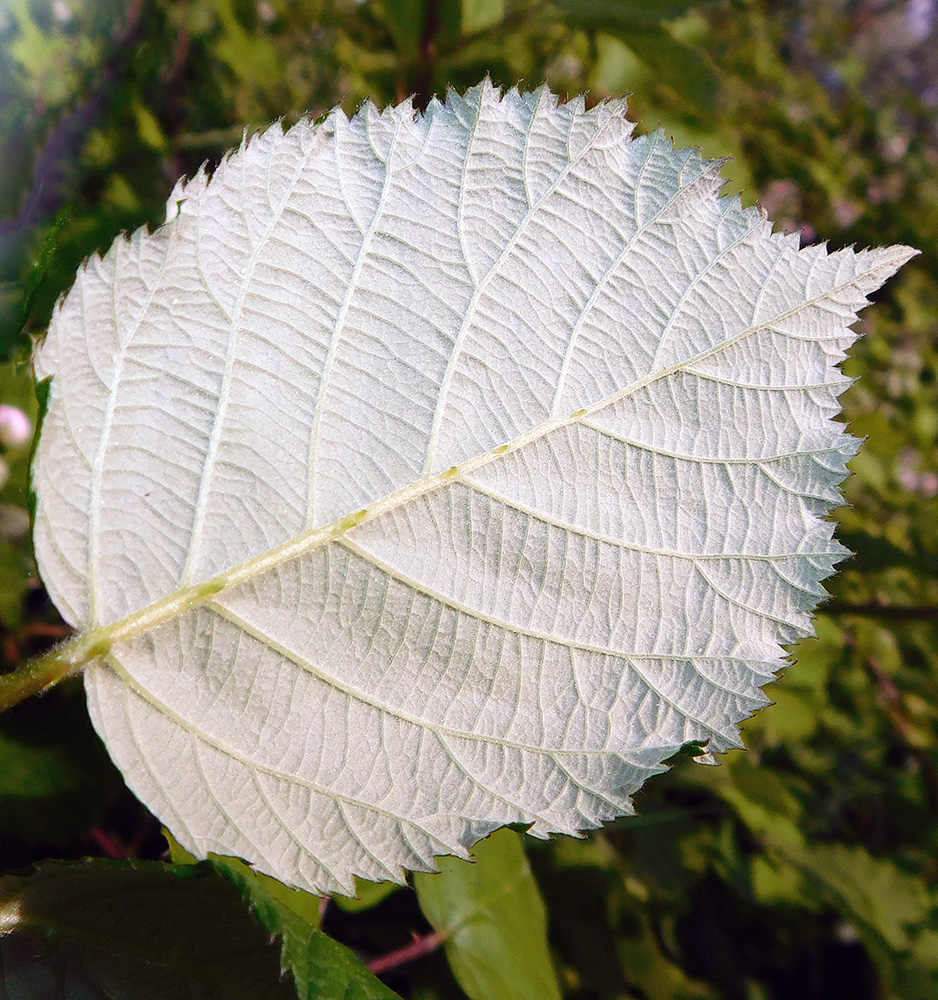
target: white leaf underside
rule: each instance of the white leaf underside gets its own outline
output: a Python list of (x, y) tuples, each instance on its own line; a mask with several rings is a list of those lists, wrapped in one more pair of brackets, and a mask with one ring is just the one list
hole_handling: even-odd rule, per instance
[(131, 786), (191, 852), (240, 855), (279, 879), (316, 891), (350, 890), (353, 876), (401, 879), (401, 868), (425, 869), (507, 822), (532, 823), (532, 834), (581, 831), (630, 810), (629, 795), (682, 744), (697, 739), (717, 751), (738, 744), (737, 723), (767, 701), (759, 689), (785, 661), (781, 645), (802, 637), (841, 549), (825, 520), (856, 444), (833, 419), (846, 380), (839, 370), (858, 308), (913, 252), (798, 249), (798, 238), (775, 235), (761, 211), (720, 196), (719, 165), (673, 147), (660, 131), (634, 140), (620, 101), (585, 111), (581, 100), (562, 105), (546, 90), (501, 96), (486, 83), (417, 117), (408, 106), (268, 130), (172, 194), (166, 224), (152, 234), (139, 231), (85, 265), (36, 358), (37, 376), (55, 375), (34, 470), (38, 493), (36, 547), (45, 583), (67, 621), (110, 639), (109, 654), (84, 672), (93, 720)]

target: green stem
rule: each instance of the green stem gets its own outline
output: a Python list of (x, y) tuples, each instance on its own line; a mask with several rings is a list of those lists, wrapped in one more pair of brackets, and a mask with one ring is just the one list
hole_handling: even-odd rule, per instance
[[(35, 694), (41, 694), (70, 677), (77, 677), (88, 664), (107, 655), (111, 647), (111, 638), (115, 628), (99, 628), (74, 637), (9, 674), (0, 674), (0, 712), (4, 712)], [(125, 621), (132, 623), (141, 615), (131, 615)], [(119, 621), (118, 627), (125, 624)]]
[(97, 645), (88, 643), (87, 639), (75, 638), (53, 649), (44, 655), (27, 663), (22, 667), (12, 672), (0, 675), (0, 713), (33, 695), (40, 694), (66, 679), (79, 674), (85, 665), (105, 652)]

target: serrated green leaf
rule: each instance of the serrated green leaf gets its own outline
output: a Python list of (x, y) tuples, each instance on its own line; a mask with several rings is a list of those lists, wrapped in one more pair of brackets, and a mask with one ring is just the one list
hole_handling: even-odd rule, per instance
[[(257, 916), (270, 933), (281, 938), (281, 967), (292, 975), (299, 1000), (319, 1000), (319, 986), (324, 980), (325, 972), (316, 965), (313, 939), (319, 932), (321, 899), (313, 894), (283, 884), (270, 876), (254, 871), (240, 859), (211, 855), (208, 861), (236, 887), (251, 904)], [(343, 981), (341, 968), (333, 982), (335, 987), (346, 988), (353, 980), (350, 973)], [(367, 971), (356, 958), (359, 973)]]
[(476, 864), (454, 859), (441, 859), (439, 874), (416, 874), (415, 886), (423, 913), (434, 928), (443, 936), (447, 957), (457, 981), (471, 1000), (559, 1000), (561, 994), (548, 946), (546, 911), (519, 834), (503, 829), (475, 846)]
[[(397, 995), (374, 977), (352, 951), (319, 931), (321, 899), (307, 892), (287, 886), (270, 877), (255, 871), (239, 859), (211, 855), (207, 862), (232, 883), (249, 903), (260, 921), (271, 934), (281, 939), (281, 967), (291, 974), (299, 1000), (397, 1000)], [(165, 830), (173, 861), (186, 864), (197, 861)], [(383, 886), (366, 883), (368, 890), (380, 890)], [(400, 887), (392, 884), (391, 891)]]
[(320, 931), (314, 931), (307, 943), (307, 962), (309, 970), (309, 985), (308, 1000), (400, 1000), (399, 996), (378, 980), (351, 950)]

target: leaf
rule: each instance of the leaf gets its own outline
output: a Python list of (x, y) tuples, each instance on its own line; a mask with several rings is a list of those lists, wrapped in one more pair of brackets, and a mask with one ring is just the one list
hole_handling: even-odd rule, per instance
[(259, 919), (270, 932), (284, 937), (284, 956), (288, 966), (295, 974), (300, 964), (294, 957), (305, 944), (305, 940), (313, 930), (318, 930), (321, 921), (320, 910), (322, 898), (286, 885), (266, 875), (255, 871), (239, 859), (227, 857), (212, 856), (209, 860), (213, 867), (228, 879), (251, 903)]
[(422, 910), (430, 923), (444, 938), (444, 947), (455, 978), (471, 1000), (559, 1000), (561, 995), (548, 948), (546, 910), (518, 833), (503, 829), (475, 846), (477, 865), (468, 865), (452, 858), (441, 861), (441, 874), (417, 874), (415, 885)]
[(467, 34), (488, 29), (499, 22), (505, 17), (506, 9), (506, 0), (462, 0), (460, 6), (462, 31)]
[(419, 51), (420, 42), (424, 31), (426, 16), (426, 0), (378, 0), (374, 5), (374, 12), (386, 25), (393, 39), (396, 49), (406, 58), (416, 58)]
[(309, 1000), (400, 1000), (399, 996), (378, 980), (361, 962), (350, 949), (331, 938), (321, 931), (315, 931), (309, 938), (307, 959), (310, 971)]
[(340, 909), (348, 913), (356, 913), (371, 909), (379, 905), (389, 896), (401, 888), (399, 884), (387, 882), (377, 883), (359, 880), (355, 884), (355, 896), (350, 897), (339, 895), (334, 896), (333, 900)]
[(663, 26), (652, 26), (622, 33), (622, 39), (637, 57), (650, 68), (657, 83), (672, 87), (689, 104), (699, 108), (708, 109), (712, 107), (718, 86), (717, 76), (712, 66), (699, 52), (675, 38)]
[[(335, 941), (335, 949), (320, 942), (320, 898), (298, 889), (293, 889), (267, 876), (254, 871), (239, 859), (212, 855), (208, 862), (235, 886), (244, 899), (249, 901), (256, 916), (271, 935), (281, 938), (281, 968), (292, 975), (299, 1000), (324, 1000), (325, 993), (343, 997), (359, 983), (371, 983), (376, 990), (386, 990), (381, 995), (392, 996), (354, 955)], [(192, 864), (197, 860), (183, 848), (168, 831), (164, 831), (173, 861), (178, 864)]]
[[(360, 996), (373, 1000), (399, 1000), (396, 994), (381, 983), (352, 951), (319, 930), (320, 921), (319, 898), (300, 890), (291, 888), (254, 870), (236, 858), (212, 856), (208, 862), (249, 901), (256, 916), (272, 936), (281, 937), (281, 968), (292, 975), (298, 1000), (352, 1000)], [(173, 862), (190, 865), (196, 860), (166, 831)]]
[(150, 1000), (157, 997), (212, 997), (221, 1000), (286, 1000), (295, 996), (291, 983), (280, 979), (276, 955), (262, 929), (248, 916), (235, 890), (206, 866), (176, 868), (148, 862), (117, 863), (115, 862), (45, 863), (31, 874), (0, 876), (0, 968), (5, 1000), (118, 997), (122, 1000)]
[(785, 663), (782, 645), (808, 633), (821, 582), (843, 553), (825, 519), (855, 444), (833, 420), (846, 379), (835, 369), (855, 335), (848, 328), (867, 296), (915, 252), (907, 248), (833, 253), (772, 232), (762, 212), (720, 197), (719, 164), (673, 148), (661, 132), (632, 140), (623, 102), (561, 104), (545, 90), (501, 96), (487, 83), (416, 116), (408, 105), (269, 130), (171, 194), (167, 225), (120, 240), (103, 259), (90, 259), (58, 311), (35, 361), (38, 378), (54, 377), (34, 467), (37, 496), (35, 544), (42, 574), (59, 611), (83, 633), (25, 680), (83, 666), (92, 718), (131, 786), (192, 853), (242, 856), (266, 874), (314, 891), (353, 891), (353, 877), (400, 880), (402, 867), (426, 870), (506, 823), (530, 823), (533, 835), (584, 830), (631, 809), (629, 796), (683, 744), (698, 740), (717, 752), (739, 744), (737, 723), (766, 701), (759, 688)]
[(919, 876), (905, 872), (890, 859), (873, 857), (864, 847), (841, 844), (778, 844), (768, 835), (769, 858), (753, 869), (754, 887), (760, 898), (775, 902), (778, 897), (816, 908), (822, 906), (833, 909), (857, 934), (886, 984), (892, 985), (897, 978), (923, 964), (911, 957), (935, 910), (924, 882)]
[(662, 21), (676, 18), (685, 14), (692, 8), (701, 6), (698, 0), (633, 0), (552, 0), (563, 13), (566, 20), (585, 27), (605, 29), (615, 32), (627, 32), (633, 29), (657, 25)]
[(839, 843), (811, 843), (803, 833), (802, 806), (792, 792), (793, 779), (763, 767), (758, 771), (742, 766), (699, 770), (694, 781), (717, 792), (733, 809), (766, 853), (752, 855), (752, 888), (758, 900), (772, 904), (786, 902), (814, 908), (832, 907), (857, 933), (888, 985), (900, 972), (935, 909), (922, 877), (902, 870), (892, 859), (875, 857), (864, 847)]
[(934, 908), (922, 879), (903, 872), (892, 860), (876, 858), (862, 847), (839, 844), (819, 844), (789, 851), (788, 860), (808, 876), (816, 893), (840, 911), (860, 933), (871, 953), (881, 966), (888, 967), (900, 953), (909, 949), (913, 939), (925, 924)]

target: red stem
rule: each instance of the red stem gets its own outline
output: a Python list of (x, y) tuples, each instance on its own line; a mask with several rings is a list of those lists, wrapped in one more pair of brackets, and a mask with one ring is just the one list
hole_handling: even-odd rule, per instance
[(89, 836), (104, 853), (107, 857), (117, 860), (126, 860), (134, 855), (114, 837), (100, 827), (94, 827), (88, 831)]
[(415, 936), (411, 943), (373, 960), (368, 964), (368, 968), (373, 974), (377, 975), (435, 951), (443, 942), (445, 935), (439, 932), (435, 932), (424, 936)]

